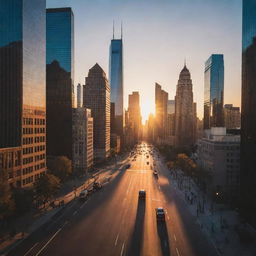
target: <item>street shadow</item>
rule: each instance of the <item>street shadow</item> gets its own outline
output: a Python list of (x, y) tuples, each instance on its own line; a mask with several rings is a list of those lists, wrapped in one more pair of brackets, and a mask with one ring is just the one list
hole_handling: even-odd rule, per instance
[(162, 254), (164, 256), (170, 256), (170, 251), (169, 238), (166, 223), (162, 221), (157, 221), (157, 230), (160, 242)]
[(131, 239), (129, 247), (126, 254), (128, 256), (137, 256), (141, 255), (142, 248), (143, 244), (143, 236), (144, 226), (145, 210), (146, 202), (147, 201), (138, 199), (137, 211), (136, 218), (132, 235), (131, 234)]

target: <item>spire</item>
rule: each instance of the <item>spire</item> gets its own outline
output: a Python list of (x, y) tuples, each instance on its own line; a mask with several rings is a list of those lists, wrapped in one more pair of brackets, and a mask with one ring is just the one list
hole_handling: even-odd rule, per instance
[(115, 24), (113, 19), (113, 40), (114, 38), (115, 28)]
[(184, 67), (186, 67), (186, 56), (184, 59)]

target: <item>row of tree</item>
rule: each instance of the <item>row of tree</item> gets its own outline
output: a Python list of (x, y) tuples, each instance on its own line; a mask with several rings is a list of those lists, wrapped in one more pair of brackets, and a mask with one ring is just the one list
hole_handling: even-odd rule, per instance
[(35, 183), (33, 187), (28, 189), (15, 188), (11, 188), (8, 183), (8, 172), (1, 170), (0, 173), (0, 220), (6, 219), (17, 215), (21, 215), (27, 212), (37, 205), (46, 203), (54, 197), (63, 183), (72, 176), (72, 172), (71, 161), (67, 157), (61, 156), (49, 161), (48, 166), (49, 169), (47, 173), (39, 178)]

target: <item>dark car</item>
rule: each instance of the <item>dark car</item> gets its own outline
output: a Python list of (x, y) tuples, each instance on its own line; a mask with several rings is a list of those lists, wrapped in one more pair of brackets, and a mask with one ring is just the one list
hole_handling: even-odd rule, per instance
[(102, 184), (99, 182), (94, 182), (93, 187), (93, 189), (98, 190), (102, 188)]
[(156, 213), (156, 217), (157, 221), (165, 221), (165, 213), (163, 208), (161, 207), (159, 207), (155, 209)]
[(153, 174), (155, 178), (158, 178), (158, 172), (156, 171), (154, 171)]
[(139, 199), (141, 199), (145, 200), (146, 198), (146, 191), (144, 190), (140, 190), (139, 193)]
[(129, 169), (131, 166), (131, 164), (127, 164), (126, 167), (126, 169)]

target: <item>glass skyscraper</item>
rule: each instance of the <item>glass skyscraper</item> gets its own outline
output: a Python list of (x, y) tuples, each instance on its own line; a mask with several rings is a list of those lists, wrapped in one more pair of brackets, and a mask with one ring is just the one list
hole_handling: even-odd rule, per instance
[(71, 8), (55, 8), (51, 9), (47, 9), (46, 18), (46, 62), (47, 66), (46, 73), (46, 91), (47, 113), (47, 156), (66, 156), (70, 159), (72, 159), (72, 108), (74, 105), (74, 85), (73, 81), (74, 69), (74, 17)]
[(11, 1), (0, 1), (0, 104), (0, 148), (21, 147), (22, 151), (21, 162), (21, 169), (15, 175), (17, 181), (15, 185), (23, 187), (30, 186), (45, 170), (45, 117), (46, 113), (45, 96), (45, 16), (46, 0), (13, 0)]
[(115, 104), (115, 118), (114, 133), (121, 135), (123, 134), (123, 122), (124, 124), (123, 115), (123, 61), (123, 44), (122, 39), (112, 39), (111, 42), (110, 49), (109, 70), (109, 74), (111, 90), (111, 102)]
[(256, 151), (256, 0), (243, 0), (243, 17), (242, 52), (242, 99), (241, 122), (241, 171), (240, 175), (241, 189), (241, 207), (243, 215), (247, 218), (248, 221), (256, 227), (256, 203), (255, 199), (256, 193), (256, 170), (255, 172), (256, 164), (256, 157), (255, 159)]
[(204, 101), (204, 129), (208, 129), (212, 127), (220, 127), (224, 126), (223, 106), (224, 90), (224, 58), (222, 54), (214, 54), (206, 61), (205, 66)]

